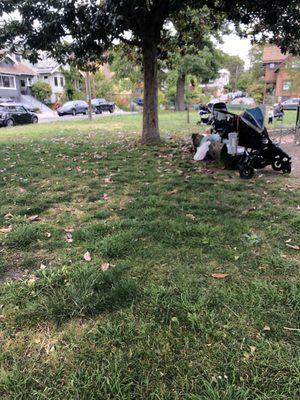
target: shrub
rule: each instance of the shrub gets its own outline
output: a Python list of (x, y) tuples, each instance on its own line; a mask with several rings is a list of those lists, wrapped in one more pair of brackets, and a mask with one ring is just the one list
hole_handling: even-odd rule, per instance
[(34, 96), (39, 100), (43, 102), (49, 98), (51, 96), (52, 92), (51, 87), (48, 83), (42, 81), (38, 81), (32, 85), (32, 91)]

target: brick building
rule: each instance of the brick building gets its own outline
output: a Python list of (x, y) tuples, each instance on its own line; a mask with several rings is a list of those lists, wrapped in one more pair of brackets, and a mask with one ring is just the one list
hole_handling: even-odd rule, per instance
[(299, 69), (299, 75), (300, 73), (300, 66), (299, 61), (293, 63), (293, 57), (289, 54), (283, 54), (279, 48), (275, 46), (265, 46), (263, 53), (263, 62), (265, 73), (264, 78), (266, 85), (266, 89), (269, 93), (277, 98), (279, 97), (283, 100), (294, 97), (300, 97), (300, 85), (295, 85), (294, 78), (292, 77), (290, 72), (294, 64), (296, 72), (296, 68)]

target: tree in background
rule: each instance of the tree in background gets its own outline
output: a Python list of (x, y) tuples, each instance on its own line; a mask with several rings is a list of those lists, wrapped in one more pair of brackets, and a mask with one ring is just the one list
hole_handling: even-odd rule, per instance
[(201, 82), (205, 82), (216, 77), (219, 67), (219, 61), (215, 47), (211, 39), (212, 36), (218, 39), (219, 30), (224, 27), (224, 16), (221, 12), (217, 18), (208, 7), (203, 7), (199, 10), (192, 7), (188, 7), (175, 15), (172, 21), (174, 29), (169, 40), (166, 61), (168, 68), (177, 72), (175, 107), (176, 112), (185, 110), (185, 101), (186, 79), (187, 75), (192, 75)]
[[(21, 52), (33, 61), (37, 59), (39, 50), (47, 51), (55, 58), (66, 61), (71, 59), (82, 69), (89, 69), (93, 67), (93, 62), (103, 61), (105, 53), (117, 39), (139, 48), (143, 56), (144, 90), (143, 132), (142, 141), (146, 143), (156, 142), (160, 139), (158, 123), (158, 48), (163, 44), (167, 45), (170, 36), (166, 25), (175, 16), (189, 6), (199, 10), (207, 5), (212, 15), (224, 14), (228, 20), (237, 23), (241, 22), (245, 28), (244, 34), (255, 36), (261, 34), (263, 39), (271, 32), (273, 42), (278, 44), (285, 52), (289, 47), (296, 52), (300, 52), (299, 37), (299, 27), (300, 13), (299, 0), (273, 0), (271, 5), (269, 0), (262, 0), (258, 2), (251, 0), (225, 0), (221, 1), (215, 0), (137, 0), (92, 0), (81, 2), (77, 0), (47, 0), (40, 2), (33, 0), (0, 0), (0, 16), (4, 20), (0, 30), (0, 46), (14, 52)], [(3, 18), (5, 12), (10, 18)], [(74, 40), (64, 40), (68, 37)]]
[(50, 85), (46, 82), (39, 80), (33, 84), (32, 87), (32, 92), (35, 97), (42, 102), (44, 102), (48, 100), (52, 94), (52, 90)]
[(263, 75), (264, 75), (263, 65), (262, 60), (262, 56), (263, 50), (262, 46), (255, 45), (249, 50), (250, 64), (250, 68), (242, 73), (241, 73), (237, 82), (237, 89), (248, 93), (257, 103), (261, 103), (263, 101), (265, 86)]
[(65, 94), (67, 98), (67, 100), (78, 100), (86, 97), (85, 96), (85, 95), (81, 88), (84, 87), (84, 79), (82, 75), (77, 68), (72, 65), (71, 65), (69, 69), (65, 68), (62, 68), (61, 71), (64, 75), (65, 79)]
[(222, 67), (226, 69), (230, 72), (230, 84), (229, 82), (230, 87), (227, 89), (232, 89), (229, 91), (237, 91), (238, 89), (238, 81), (242, 74), (243, 74), (245, 65), (244, 61), (238, 56), (229, 55), (229, 54), (222, 52), (220, 52), (220, 56)]

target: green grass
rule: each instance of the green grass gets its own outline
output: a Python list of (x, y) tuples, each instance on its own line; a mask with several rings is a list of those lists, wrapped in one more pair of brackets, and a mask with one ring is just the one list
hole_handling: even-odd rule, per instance
[[(190, 127), (186, 125), (185, 114), (164, 113), (161, 117), (162, 134), (168, 140), (155, 147), (142, 146), (138, 143), (141, 119), (140, 115), (101, 119), (91, 123), (86, 121), (64, 122), (1, 130), (0, 159), (0, 228), (12, 226), (12, 231), (0, 236), (0, 338), (0, 399), (43, 399), (130, 400), (294, 400), (300, 397), (299, 331), (291, 331), (283, 328), (299, 328), (300, 287), (299, 282), (299, 253), (285, 244), (299, 245), (299, 192), (291, 177), (267, 174), (247, 182), (214, 164), (195, 164), (183, 137), (198, 130), (195, 113)], [(212, 273), (229, 274), (225, 280), (213, 280)], [(110, 269), (104, 273), (101, 268), (102, 263), (110, 263)], [(66, 230), (71, 229), (73, 242), (68, 243)], [(90, 263), (83, 259), (87, 250), (92, 256)], [(37, 214), (40, 220), (29, 222), (28, 217)]]

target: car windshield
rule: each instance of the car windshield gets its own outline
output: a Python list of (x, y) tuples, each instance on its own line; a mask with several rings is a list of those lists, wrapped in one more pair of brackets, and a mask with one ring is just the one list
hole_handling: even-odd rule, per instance
[(0, 112), (5, 110), (5, 106), (4, 105), (0, 105)]
[(62, 106), (65, 107), (72, 106), (74, 103), (71, 101), (70, 101), (66, 103)]

